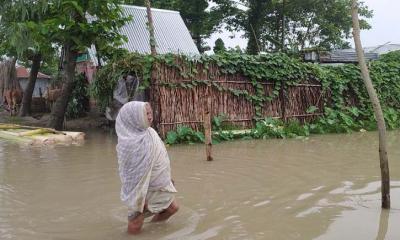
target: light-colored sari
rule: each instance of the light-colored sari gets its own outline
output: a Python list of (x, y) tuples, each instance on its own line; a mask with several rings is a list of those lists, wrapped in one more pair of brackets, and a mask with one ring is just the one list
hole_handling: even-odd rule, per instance
[[(148, 202), (148, 208), (151, 212), (156, 213), (161, 211), (168, 207), (173, 200), (170, 195), (167, 197), (161, 193), (175, 193), (176, 190), (171, 181), (170, 166), (170, 162), (164, 144), (154, 129), (150, 127), (147, 119), (146, 110), (144, 102), (129, 102), (122, 107), (116, 120), (116, 130), (118, 137), (117, 152), (119, 168), (119, 173), (122, 184), (120, 198), (128, 207), (131, 212), (143, 212), (146, 199)], [(159, 200), (165, 199), (161, 205), (155, 203)]]

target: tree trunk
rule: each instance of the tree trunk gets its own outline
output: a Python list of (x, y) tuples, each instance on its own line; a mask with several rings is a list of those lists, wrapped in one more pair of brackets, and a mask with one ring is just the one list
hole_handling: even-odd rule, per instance
[(255, 55), (256, 55), (260, 52), (259, 39), (260, 37), (258, 32), (256, 32), (256, 31), (251, 23), (250, 22), (249, 29), (250, 27), (250, 32), (249, 37), (247, 49), (248, 54)]
[(155, 37), (153, 19), (151, 9), (151, 5), (150, 0), (145, 0), (146, 7), (147, 11), (148, 25), (150, 37), (150, 41), (151, 55), (153, 56), (157, 55), (156, 48), (156, 41)]
[(282, 13), (281, 20), (282, 24), (281, 41), (281, 51), (284, 51), (285, 45), (285, 7), (286, 3), (285, 0), (283, 0), (282, 3)]
[(361, 70), (362, 77), (364, 81), (367, 90), (374, 109), (375, 115), (377, 121), (379, 136), (379, 154), (380, 160), (381, 180), (382, 208), (390, 209), (390, 179), (388, 162), (387, 147), (386, 132), (385, 121), (383, 115), (382, 109), (377, 95), (372, 83), (367, 66), (365, 61), (364, 54), (360, 38), (360, 31), (358, 13), (358, 5), (357, 0), (352, 0), (352, 9), (353, 31), (354, 40), (356, 48), (359, 63)]
[(0, 74), (1, 74), (0, 79), (0, 86), (2, 91), (7, 90), (11, 90), (19, 88), (19, 84), (16, 73), (16, 63), (17, 59), (16, 58), (12, 58), (3, 62), (1, 65)]
[(32, 97), (37, 77), (39, 71), (42, 58), (41, 54), (39, 53), (40, 54), (35, 54), (32, 59), (32, 65), (29, 77), (28, 84), (25, 90), (23, 95), (22, 104), (19, 115), (22, 116), (20, 117), (26, 116), (31, 114), (31, 111)]
[[(246, 28), (246, 33), (248, 37), (248, 42), (247, 51), (249, 54), (256, 55), (264, 49), (260, 46), (261, 42), (261, 38), (262, 28), (266, 9), (266, 4), (272, 1), (260, 0), (253, 0), (249, 1), (248, 18), (248, 22)], [(275, 40), (279, 41), (278, 39)]]
[(65, 54), (64, 63), (63, 70), (64, 68), (63, 79), (63, 83), (61, 96), (56, 101), (51, 113), (50, 118), (49, 127), (53, 128), (57, 130), (62, 130), (63, 126), (64, 119), (65, 113), (67, 109), (68, 103), (73, 90), (76, 64), (76, 59), (78, 55), (77, 51), (73, 49), (71, 44), (67, 44), (64, 46)]
[(197, 48), (200, 53), (204, 53), (205, 50), (204, 50), (202, 42), (202, 38), (198, 35), (197, 35), (194, 37), (193, 38), (195, 42), (195, 44)]
[(3, 97), (5, 85), (5, 63), (3, 62), (1, 63), (0, 64), (0, 104), (3, 105)]

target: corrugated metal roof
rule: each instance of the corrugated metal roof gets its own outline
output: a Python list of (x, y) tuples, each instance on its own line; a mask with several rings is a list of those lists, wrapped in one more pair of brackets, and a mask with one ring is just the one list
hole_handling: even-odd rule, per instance
[[(358, 61), (356, 52), (354, 51), (344, 50), (346, 51), (339, 50), (335, 50), (337, 51), (333, 51), (322, 54), (320, 54), (319, 58), (321, 63), (357, 63)], [(365, 53), (364, 52), (365, 58), (368, 61), (378, 59), (378, 54), (376, 53), (367, 53), (369, 52)]]
[[(168, 10), (152, 8), (152, 12), (155, 35), (157, 53), (162, 54), (171, 53), (189, 55), (198, 55), (200, 54), (179, 12)], [(125, 16), (131, 16), (133, 19), (120, 29), (120, 33), (126, 36), (128, 41), (120, 46), (131, 52), (136, 52), (144, 54), (150, 54), (150, 36), (147, 26), (147, 12), (145, 7), (141, 7), (129, 5), (121, 5), (121, 7)], [(96, 65), (97, 63), (95, 49), (93, 46), (87, 51)], [(93, 17), (89, 16), (87, 17), (90, 19)]]
[[(30, 70), (22, 66), (17, 66), (16, 69), (17, 74), (17, 78), (24, 78), (28, 79), (29, 78)], [(47, 75), (40, 72), (38, 72), (37, 78), (40, 79), (46, 79), (50, 80), (51, 78), (51, 77)]]
[(385, 54), (394, 51), (400, 50), (400, 44), (383, 44), (383, 45), (368, 47), (364, 48), (364, 51), (367, 52), (371, 52), (381, 54)]
[[(168, 53), (191, 55), (200, 54), (179, 12), (152, 8), (152, 12), (154, 24), (155, 36), (157, 53), (163, 54)], [(132, 16), (132, 21), (128, 22), (125, 26), (121, 28), (121, 33), (127, 36), (128, 42), (121, 46), (131, 52), (150, 53), (149, 34), (147, 26), (147, 13), (145, 7), (121, 5), (125, 15)]]
[[(152, 8), (153, 23), (155, 32), (156, 48), (158, 54), (164, 54), (168, 53), (181, 54), (191, 56), (195, 56), (200, 54), (179, 12), (175, 11)], [(144, 54), (150, 54), (150, 36), (147, 26), (147, 12), (145, 7), (142, 7), (130, 5), (121, 5), (123, 12), (126, 16), (132, 16), (132, 20), (120, 29), (120, 33), (126, 36), (128, 41), (120, 46), (131, 52), (136, 52)], [(94, 65), (98, 64), (95, 47), (92, 45), (88, 52), (92, 60)], [(89, 20), (94, 17), (88, 16)]]

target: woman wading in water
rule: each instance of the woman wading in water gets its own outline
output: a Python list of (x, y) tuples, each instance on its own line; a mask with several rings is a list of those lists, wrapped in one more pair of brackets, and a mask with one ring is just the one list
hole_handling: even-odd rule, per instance
[(116, 120), (116, 130), (118, 137), (117, 151), (119, 168), (119, 173), (122, 184), (120, 198), (128, 207), (128, 232), (132, 234), (138, 234), (141, 230), (144, 221), (145, 215), (153, 215), (152, 222), (162, 221), (166, 220), (178, 211), (178, 206), (173, 195), (177, 192), (171, 178), (170, 162), (164, 144), (154, 129), (150, 127), (152, 122), (152, 109), (148, 103), (134, 101), (124, 105), (120, 110)]

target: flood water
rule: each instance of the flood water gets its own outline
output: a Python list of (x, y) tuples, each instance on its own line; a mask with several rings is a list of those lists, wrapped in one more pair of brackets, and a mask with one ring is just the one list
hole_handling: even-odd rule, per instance
[(214, 162), (206, 162), (203, 145), (189, 145), (169, 147), (173, 176), (179, 192), (177, 198), (181, 206), (180, 211), (166, 223), (146, 223), (141, 236), (130, 236), (126, 234), (126, 208), (119, 200), (120, 183), (118, 176), (115, 150), (116, 138), (110, 135), (99, 133), (90, 133), (85, 144), (79, 146), (33, 147), (0, 141), (0, 239), (17, 239), (21, 240), (44, 239), (186, 239), (191, 240), (214, 239), (363, 239), (400, 239), (400, 146), (400, 132), (389, 132), (389, 155), (392, 185), (391, 191), (392, 207), (391, 211), (380, 211), (380, 175), (377, 149), (378, 141), (375, 133), (357, 133), (349, 135), (336, 135), (314, 136), (307, 139), (252, 141), (237, 141), (214, 145)]

